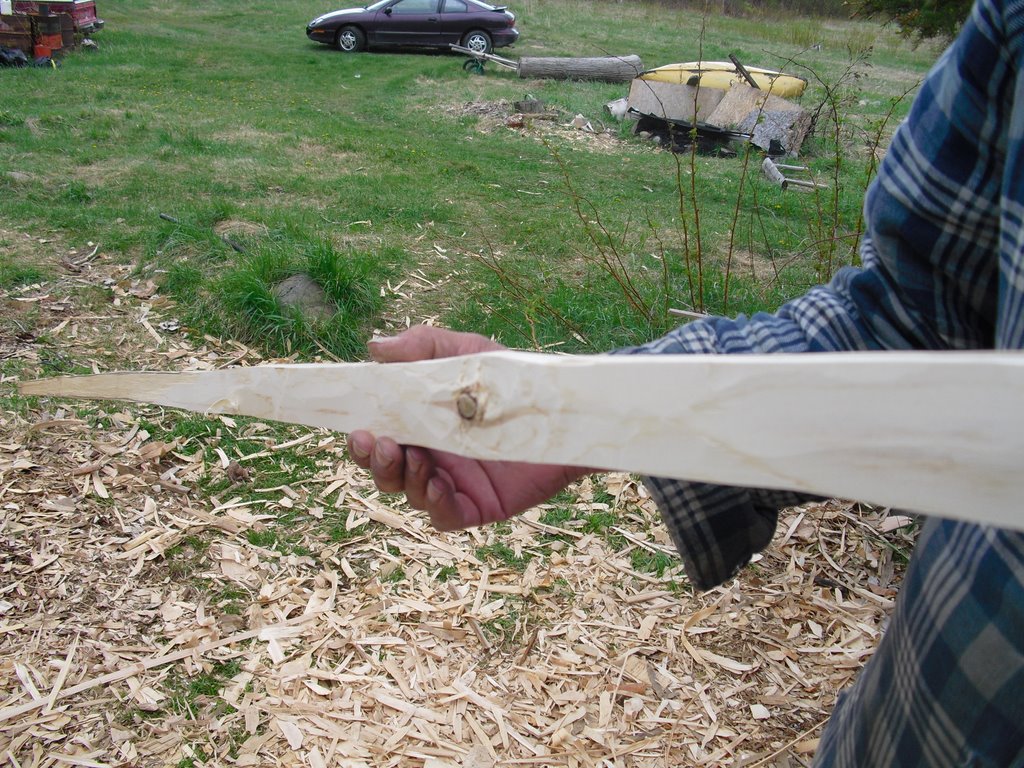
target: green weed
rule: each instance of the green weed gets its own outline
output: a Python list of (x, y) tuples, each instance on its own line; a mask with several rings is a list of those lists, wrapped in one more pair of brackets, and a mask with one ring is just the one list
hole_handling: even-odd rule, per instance
[(11, 290), (43, 280), (46, 276), (41, 267), (35, 264), (14, 260), (0, 254), (0, 290)]
[(259, 530), (251, 529), (246, 532), (246, 539), (251, 545), (267, 549), (274, 549), (278, 543), (278, 537), (276, 532), (270, 529)]
[[(200, 331), (232, 337), (268, 349), (313, 356), (325, 351), (348, 360), (364, 355), (365, 343), (381, 309), (380, 287), (393, 271), (382, 254), (370, 251), (338, 250), (325, 241), (295, 240), (284, 232), (266, 241), (246, 244), (246, 253), (226, 269), (210, 251), (224, 250), (224, 243), (205, 243), (189, 238), (176, 247), (192, 253), (190, 260), (171, 266), (162, 285), (183, 305), (185, 320)], [(274, 292), (275, 285), (300, 272), (310, 276), (323, 290), (335, 313), (327, 319), (318, 319), (282, 305)]]
[(243, 590), (231, 586), (227, 586), (213, 592), (210, 597), (212, 604), (216, 606), (224, 613), (230, 615), (241, 615), (244, 611), (245, 601), (250, 600), (250, 595)]
[(528, 552), (518, 554), (510, 547), (500, 541), (496, 542), (476, 548), (476, 555), (479, 559), (520, 571), (524, 570), (532, 557)]
[(653, 574), (660, 578), (666, 570), (673, 569), (679, 565), (678, 559), (671, 555), (661, 552), (655, 552), (639, 547), (631, 552), (631, 563), (634, 570), (640, 572)]
[(505, 648), (510, 647), (515, 641), (524, 624), (528, 619), (525, 599), (506, 595), (501, 611), (492, 618), (480, 624), (486, 635), (500, 647)]
[(459, 573), (457, 567), (453, 565), (447, 565), (441, 567), (438, 571), (435, 577), (436, 581), (443, 583), (457, 577)]
[(209, 757), (200, 746), (193, 746), (194, 755), (190, 757), (183, 758), (176, 764), (176, 768), (198, 768), (206, 763)]
[[(195, 578), (195, 574), (207, 568), (207, 553), (211, 543), (209, 536), (204, 534), (186, 536), (181, 542), (167, 549), (164, 554), (164, 566), (172, 579), (188, 582)], [(200, 579), (193, 585), (204, 593), (208, 591), (206, 582)]]

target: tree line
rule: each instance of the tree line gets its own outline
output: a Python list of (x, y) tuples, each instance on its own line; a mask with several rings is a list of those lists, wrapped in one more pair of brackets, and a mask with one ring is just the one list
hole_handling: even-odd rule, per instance
[(710, 10), (729, 15), (738, 15), (779, 12), (800, 16), (850, 17), (869, 18), (896, 25), (906, 37), (919, 40), (932, 37), (952, 38), (957, 34), (972, 5), (972, 0), (927, 0), (923, 2), (908, 2), (904, 0), (709, 0)]

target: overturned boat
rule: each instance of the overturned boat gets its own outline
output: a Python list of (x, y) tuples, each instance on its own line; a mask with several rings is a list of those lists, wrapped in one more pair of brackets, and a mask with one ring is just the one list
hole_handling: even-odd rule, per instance
[[(695, 87), (727, 90), (735, 83), (747, 81), (737, 64), (727, 61), (698, 61), (665, 65), (643, 72), (638, 77), (643, 80)], [(799, 98), (808, 84), (806, 78), (773, 70), (756, 67), (743, 67), (759, 88), (773, 95), (785, 98)]]

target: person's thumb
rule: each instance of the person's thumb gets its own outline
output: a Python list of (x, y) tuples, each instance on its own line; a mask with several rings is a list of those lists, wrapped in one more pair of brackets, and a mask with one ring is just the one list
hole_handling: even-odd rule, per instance
[(464, 355), (503, 349), (502, 345), (478, 334), (458, 332), (430, 326), (413, 326), (395, 337), (376, 338), (368, 344), (371, 359), (377, 362), (407, 362)]

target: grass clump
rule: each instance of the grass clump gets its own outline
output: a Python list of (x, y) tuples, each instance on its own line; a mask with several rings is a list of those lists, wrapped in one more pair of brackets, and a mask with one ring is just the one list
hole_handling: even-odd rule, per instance
[[(166, 272), (162, 287), (182, 305), (184, 320), (198, 331), (232, 338), (273, 351), (310, 356), (326, 353), (342, 359), (357, 359), (364, 354), (365, 341), (378, 318), (382, 305), (379, 288), (392, 272), (396, 252), (381, 253), (353, 248), (339, 249), (325, 240), (307, 240), (281, 233), (240, 246), (235, 235), (229, 241), (245, 252), (225, 263), (224, 244), (201, 236), (181, 237), (176, 233), (168, 242), (176, 261)], [(322, 288), (334, 315), (321, 319), (282, 304), (273, 289), (286, 278), (304, 273)]]
[(500, 541), (495, 542), (476, 548), (476, 555), (478, 559), (510, 568), (517, 571), (524, 571), (533, 556), (526, 552), (518, 553), (512, 548)]
[(46, 277), (45, 272), (39, 265), (23, 259), (18, 259), (3, 252), (4, 242), (0, 239), (0, 290), (12, 290), (41, 281)]
[(207, 553), (211, 544), (211, 540), (208, 535), (191, 535), (184, 538), (181, 543), (174, 545), (165, 552), (164, 557), (167, 572), (172, 578), (184, 581), (194, 577), (207, 566)]
[(653, 574), (659, 578), (663, 576), (666, 570), (670, 570), (679, 566), (679, 562), (677, 558), (669, 554), (658, 551), (653, 551), (638, 547), (631, 552), (631, 565), (635, 571)]

